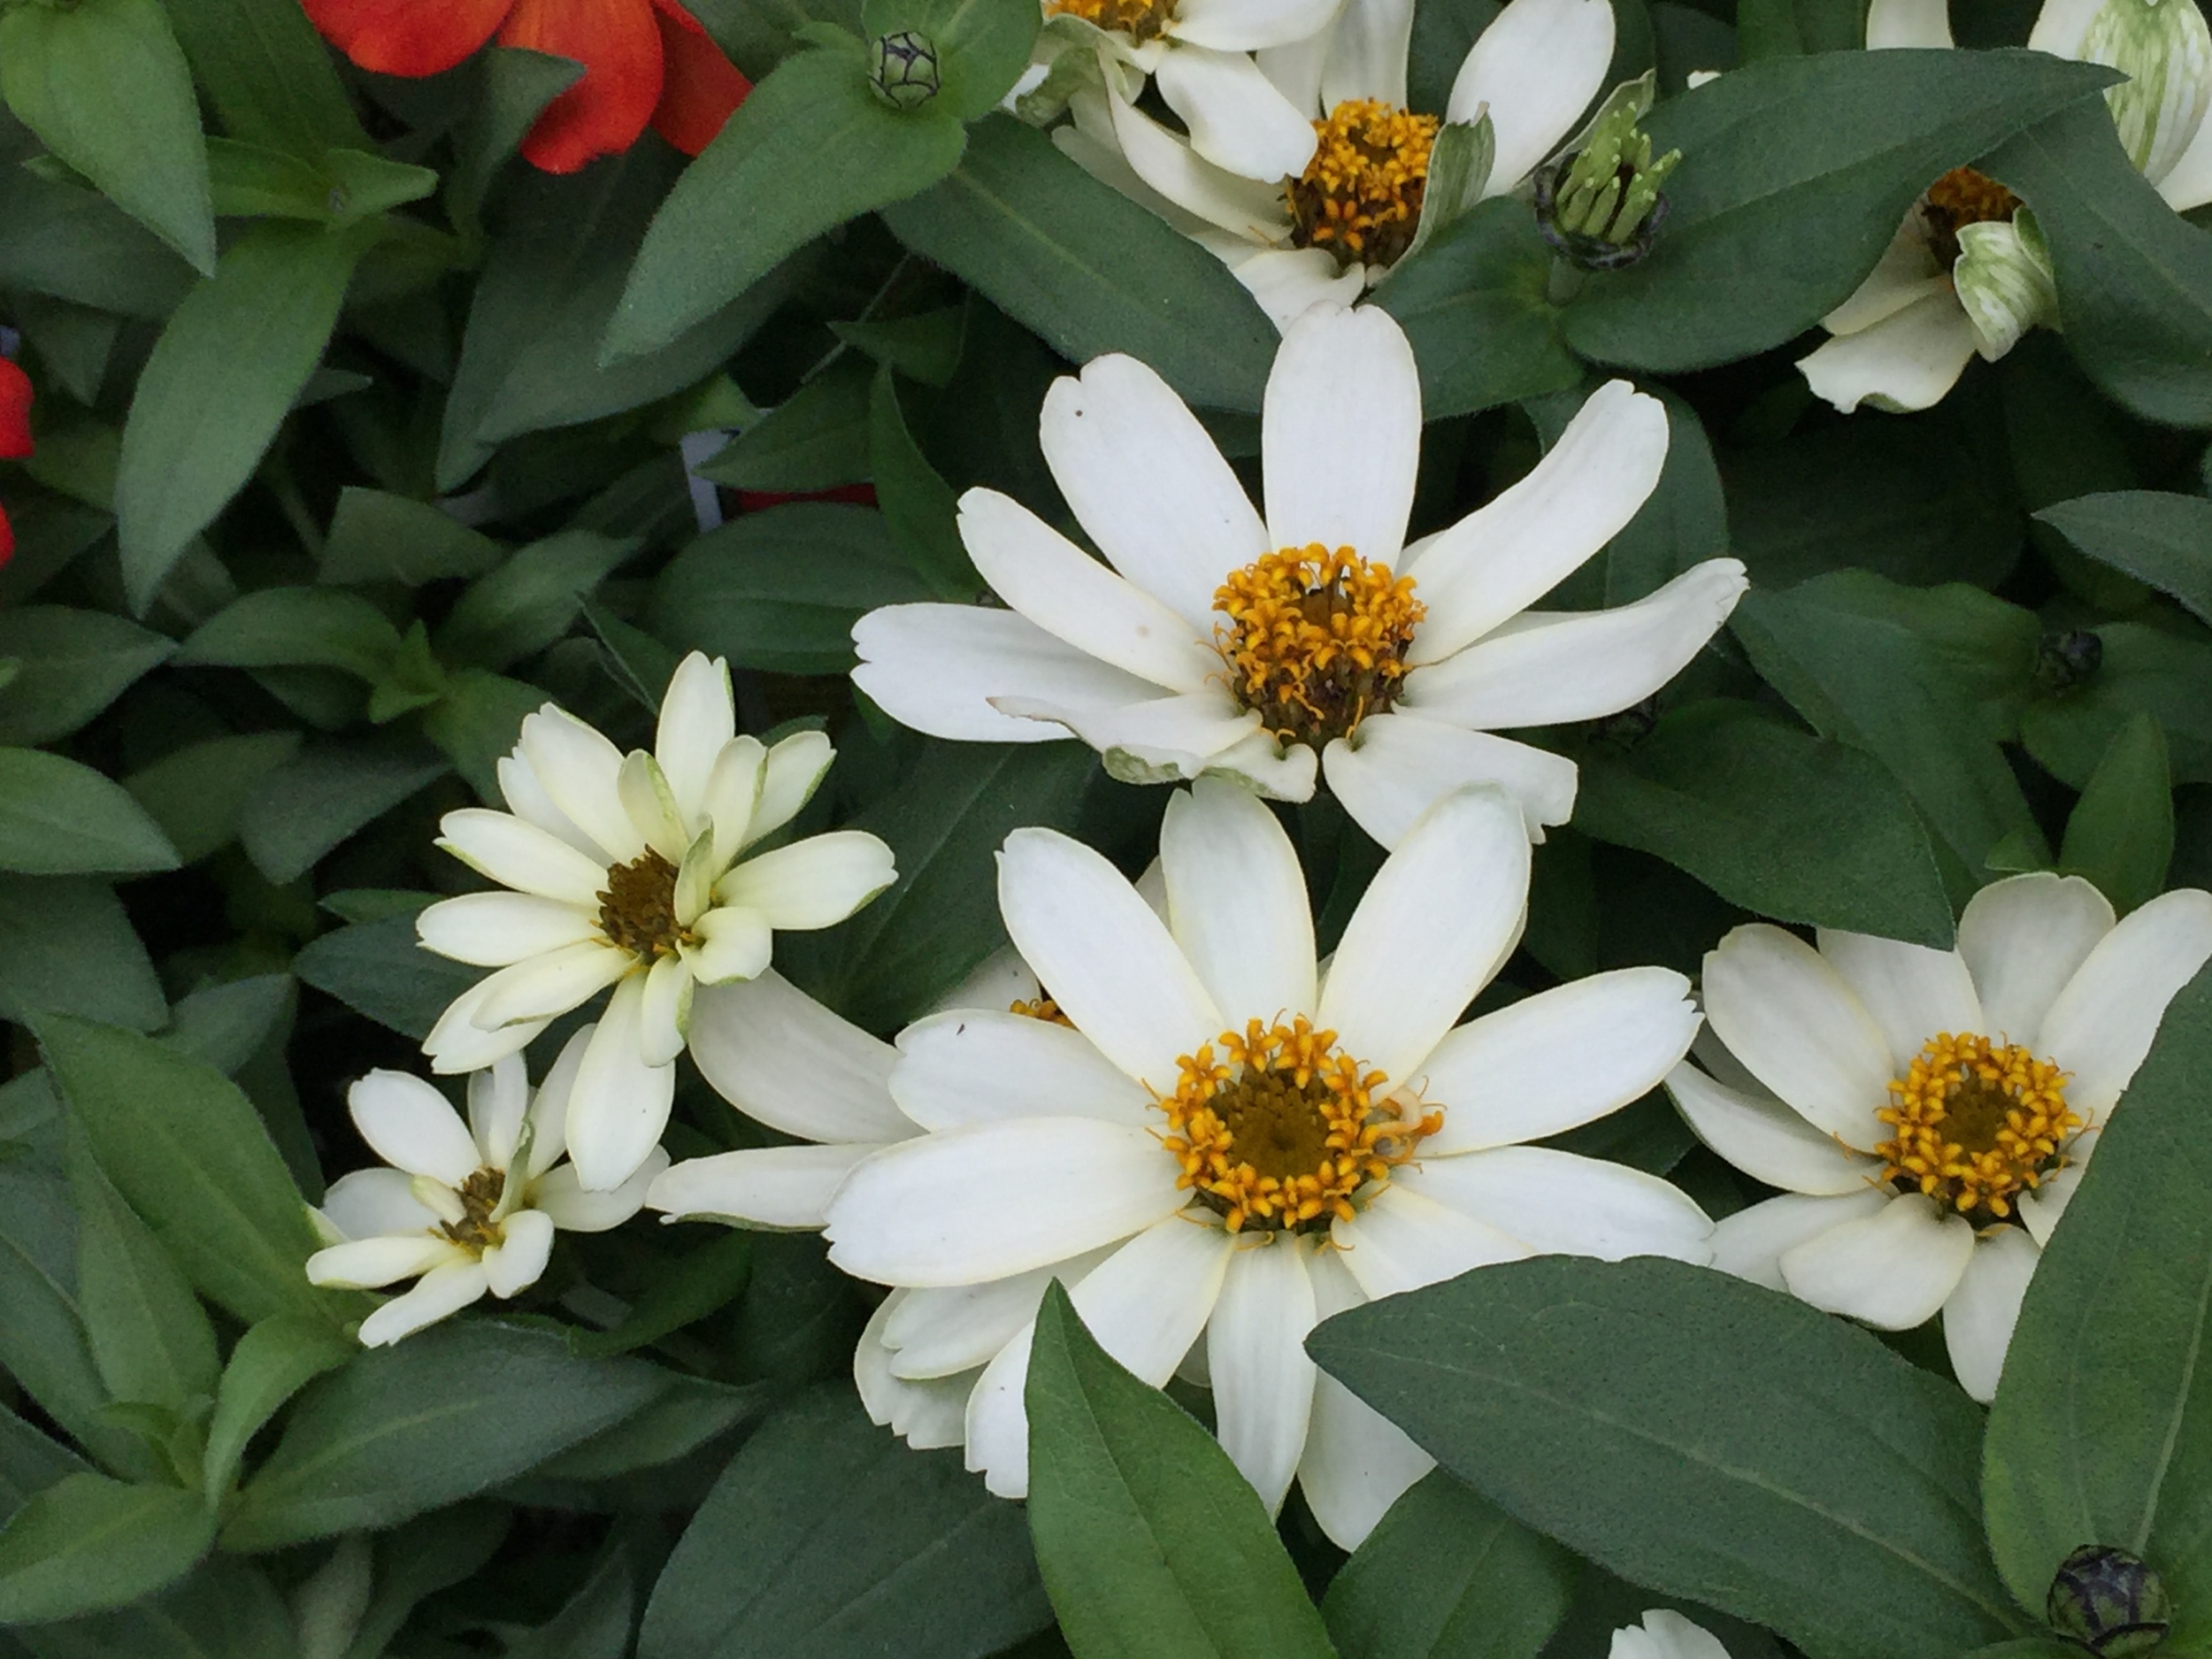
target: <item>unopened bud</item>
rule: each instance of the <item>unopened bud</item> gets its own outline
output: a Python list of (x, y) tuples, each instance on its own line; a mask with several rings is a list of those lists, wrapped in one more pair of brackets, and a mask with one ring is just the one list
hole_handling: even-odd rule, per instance
[(2111, 1547), (2086, 1546), (2075, 1549), (2062, 1564), (2049, 1590), (2047, 1611), (2051, 1626), (2102, 1659), (2143, 1659), (2156, 1648), (2170, 1629), (2170, 1606), (2159, 1575), (2137, 1555)]
[(938, 52), (930, 37), (918, 31), (903, 30), (874, 37), (869, 47), (870, 80), (876, 95), (902, 111), (917, 109), (936, 96), (942, 83)]
[(1659, 187), (1681, 159), (1679, 150), (1654, 159), (1649, 136), (1638, 129), (1639, 108), (1634, 101), (1622, 101), (1608, 110), (1591, 127), (1583, 148), (1564, 168), (1540, 169), (1534, 180), (1539, 223), (1548, 242), (1576, 263), (1590, 269), (1617, 269), (1644, 257), (1666, 212), (1666, 200)]
[(2094, 676), (2101, 665), (2102, 646), (2100, 635), (2085, 628), (2046, 634), (2039, 644), (2035, 672), (2038, 681), (2048, 691), (2062, 693), (2080, 686)]
[(2081, 59), (2119, 69), (2129, 77), (2105, 92), (2123, 144), (2134, 165), (2154, 182), (2164, 178), (2189, 145), (2212, 103), (2212, 29), (2193, 0), (2104, 0), (2092, 19), (2077, 54)]
[(1978, 354), (1993, 362), (2005, 355), (2031, 327), (2055, 325), (2059, 319), (2057, 290), (2050, 256), (2032, 211), (2022, 207), (2009, 219), (1963, 224), (1955, 233), (1960, 251), (1953, 267), (1954, 287), (1975, 335)]

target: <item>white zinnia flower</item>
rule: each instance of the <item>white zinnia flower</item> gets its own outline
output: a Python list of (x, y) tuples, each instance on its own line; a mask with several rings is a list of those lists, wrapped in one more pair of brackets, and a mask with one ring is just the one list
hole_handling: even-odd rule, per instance
[(1656, 484), (1668, 445), (1664, 407), (1619, 380), (1599, 388), (1529, 475), (1449, 529), (1406, 547), (1422, 426), (1418, 375), (1406, 337), (1386, 312), (1320, 305), (1298, 319), (1280, 344), (1262, 415), (1265, 522), (1198, 421), (1153, 370), (1124, 355), (1104, 357), (1051, 387), (1041, 413), (1041, 447), (1062, 492), (1108, 562), (1102, 564), (1008, 496), (978, 488), (960, 498), (960, 526), (969, 554), (1008, 609), (910, 603), (872, 611), (855, 626), (856, 685), (902, 723), (941, 738), (995, 741), (1048, 741), (1071, 732), (1102, 752), (1110, 773), (1137, 782), (1230, 773), (1276, 799), (1310, 799), (1320, 767), (1348, 812), (1386, 847), (1438, 796), (1468, 783), (1498, 782), (1520, 801), (1533, 833), (1571, 816), (1578, 776), (1571, 760), (1493, 733), (1599, 718), (1633, 704), (1664, 685), (1705, 645), (1746, 588), (1742, 565), (1731, 557), (1704, 561), (1639, 603), (1596, 613), (1527, 610), (1626, 526)]
[(693, 652), (679, 667), (662, 702), (655, 752), (621, 753), (597, 731), (550, 703), (524, 720), (517, 749), (497, 764), (509, 813), (471, 808), (445, 815), (439, 844), (511, 892), (471, 894), (430, 905), (418, 918), (419, 937), (426, 948), (462, 962), (500, 969), (455, 999), (423, 1045), (438, 1072), (470, 1071), (524, 1047), (551, 1021), (611, 985), (615, 988), (577, 1080), (566, 1137), (581, 1178), (595, 1191), (624, 1185), (655, 1148), (672, 1109), (674, 1058), (686, 1043), (695, 987), (756, 977), (770, 963), (773, 930), (816, 930), (842, 921), (895, 879), (891, 850), (875, 835), (848, 831), (810, 837), (745, 859), (746, 849), (788, 823), (810, 796), (834, 756), (823, 734), (803, 732), (770, 748), (736, 733), (726, 664)]
[(1440, 125), (1491, 120), (1494, 151), (1484, 197), (1512, 193), (1555, 150), (1602, 87), (1614, 50), (1615, 25), (1609, 0), (1509, 0), (1463, 60), (1441, 117), (1407, 108), (1412, 0), (1349, 0), (1328, 27), (1259, 53), (1258, 64), (1318, 136), (1297, 165), (1266, 173), (1221, 165), (1194, 129), (1188, 140), (1151, 119), (1110, 83), (1073, 101), (1074, 127), (1056, 130), (1055, 141), (1088, 172), (1145, 204), (1224, 260), (1281, 328), (1318, 300), (1350, 303), (1384, 276), (1411, 242), (1423, 209), (1432, 151)]
[(1683, 1615), (1667, 1609), (1647, 1609), (1640, 1623), (1616, 1630), (1609, 1651), (1609, 1659), (1730, 1659), (1725, 1648), (1717, 1639)]
[(1453, 1028), (1517, 942), (1525, 910), (1530, 850), (1517, 810), (1494, 788), (1455, 792), (1415, 824), (1371, 882), (1329, 964), (1318, 965), (1304, 880), (1291, 842), (1267, 807), (1234, 785), (1203, 780), (1170, 802), (1161, 836), (1165, 918), (1102, 856), (1050, 830), (1015, 831), (1000, 858), (1000, 901), (1010, 936), (1065, 1021), (982, 1010), (949, 1010), (902, 1033), (890, 1087), (903, 1112), (928, 1131), (857, 1165), (828, 1205), (833, 1262), (895, 1288), (864, 1334), (855, 1364), (864, 1402), (918, 1446), (961, 1443), (994, 1492), (1019, 1496), (1028, 1479), (1022, 1394), (1038, 1299), (1056, 1276), (1105, 1349), (1155, 1386), (1183, 1366), (1210, 1382), (1224, 1446), (1271, 1508), (1296, 1477), (1329, 1535), (1351, 1548), (1431, 1463), (1404, 1435), (1316, 1369), (1301, 1345), (1317, 1321), (1365, 1301), (1545, 1250), (1709, 1259), (1709, 1221), (1664, 1180), (1624, 1167), (1524, 1143), (1595, 1118), (1647, 1093), (1686, 1050), (1698, 1023), (1682, 976), (1656, 967), (1626, 970), (1563, 986)]
[(571, 1040), (534, 1096), (519, 1054), (510, 1055), (468, 1078), (466, 1125), (434, 1086), (409, 1074), (379, 1069), (357, 1080), (349, 1091), (349, 1110), (365, 1141), (388, 1165), (344, 1175), (329, 1188), (319, 1215), (320, 1228), (333, 1241), (307, 1260), (306, 1276), (318, 1286), (373, 1289), (414, 1277), (419, 1282), (370, 1315), (358, 1333), (366, 1347), (386, 1346), (491, 1294), (509, 1299), (538, 1280), (549, 1260), (556, 1230), (599, 1233), (618, 1225), (638, 1211), (650, 1179), (667, 1165), (666, 1155), (656, 1146), (633, 1178), (612, 1192), (588, 1192), (564, 1159), (564, 1124), (592, 1032), (588, 1025)]
[(1678, 1107), (1703, 1141), (1740, 1169), (1784, 1193), (1724, 1219), (1715, 1233), (1716, 1265), (1885, 1330), (1916, 1327), (1940, 1310), (1953, 1368), (1970, 1395), (1991, 1400), (2027, 1283), (2104, 1124), (2151, 1044), (2168, 1002), (2212, 955), (2212, 893), (2176, 889), (2116, 923), (2109, 902), (2085, 879), (2039, 872), (1985, 887), (1965, 908), (1952, 951), (1824, 929), (1816, 948), (1769, 924), (1737, 927), (1705, 958), (1703, 995), (1714, 1049), (1699, 1048), (1717, 1079), (1686, 1063), (1668, 1080)]

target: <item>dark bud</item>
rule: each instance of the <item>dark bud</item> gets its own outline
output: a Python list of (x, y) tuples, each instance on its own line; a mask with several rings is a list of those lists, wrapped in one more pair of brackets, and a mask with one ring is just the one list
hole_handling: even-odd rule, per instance
[(1656, 695), (1595, 722), (1594, 734), (1598, 740), (1624, 751), (1632, 749), (1655, 729), (1658, 719)]
[(876, 36), (869, 46), (869, 70), (872, 87), (879, 96), (901, 111), (917, 109), (936, 96), (942, 83), (937, 50), (928, 36), (918, 31), (907, 30)]
[(2100, 635), (2085, 628), (2047, 633), (2040, 642), (2036, 667), (2036, 680), (2048, 691), (2062, 693), (2082, 685), (2095, 675), (2101, 664), (2102, 646)]
[(2047, 1611), (2051, 1627), (2103, 1659), (2142, 1659), (2154, 1651), (2168, 1632), (2171, 1608), (2159, 1575), (2138, 1556), (2111, 1547), (2085, 1546), (2074, 1550), (2061, 1566), (2049, 1591)]

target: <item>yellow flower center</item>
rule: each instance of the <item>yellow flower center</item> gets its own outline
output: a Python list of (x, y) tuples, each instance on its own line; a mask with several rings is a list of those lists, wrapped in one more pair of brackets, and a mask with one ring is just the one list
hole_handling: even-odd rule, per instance
[(1035, 1000), (1016, 1000), (1010, 1003), (1009, 1011), (1016, 1015), (1072, 1028), (1073, 1022), (1062, 1011), (1055, 1000), (1048, 995), (1041, 995)]
[(1393, 576), (1387, 565), (1366, 560), (1347, 547), (1331, 553), (1317, 543), (1268, 554), (1231, 576), (1215, 595), (1215, 607), (1231, 618), (1228, 626), (1217, 625), (1216, 643), (1229, 670), (1230, 687), (1242, 707), (1260, 711), (1266, 728), (1282, 741), (1321, 745), (1352, 733), (1367, 716), (1390, 708), (1406, 672), (1403, 657), (1426, 608), (1413, 597), (1414, 579)]
[(1385, 1074), (1368, 1071), (1337, 1047), (1334, 1031), (1316, 1030), (1302, 1015), (1289, 1025), (1250, 1020), (1242, 1034), (1226, 1031), (1212, 1044), (1180, 1059), (1178, 1089), (1160, 1102), (1170, 1121), (1164, 1144), (1182, 1165), (1179, 1186), (1194, 1190), (1199, 1202), (1223, 1217), (1227, 1230), (1317, 1231), (1355, 1214), (1353, 1198), (1411, 1156), (1419, 1141), (1441, 1128), (1440, 1109), (1409, 1122), (1376, 1097)]
[(1294, 243), (1301, 248), (1322, 247), (1335, 254), (1342, 265), (1390, 265), (1408, 250), (1417, 228), (1431, 156), (1440, 122), (1379, 100), (1353, 98), (1339, 104), (1325, 119), (1315, 121), (1317, 146), (1303, 173), (1286, 185)]
[(2009, 221), (2023, 203), (2006, 188), (1970, 167), (1959, 167), (1942, 176), (1926, 191), (1920, 210), (1931, 248), (1942, 269), (1947, 273), (1959, 256), (1958, 230), (1974, 223)]
[(2016, 1194), (2035, 1187), (2065, 1162), (2059, 1150), (2062, 1140), (2083, 1122), (2064, 1102), (2065, 1073), (2016, 1045), (1997, 1045), (1983, 1035), (1940, 1033), (1916, 1055), (1905, 1077), (1888, 1085), (1894, 1103), (1876, 1114), (1897, 1133), (1874, 1148), (1886, 1160), (1881, 1178), (1919, 1191), (1978, 1222), (2008, 1218)]
[(503, 1242), (503, 1231), (492, 1218), (503, 1194), (506, 1178), (502, 1171), (489, 1168), (479, 1168), (457, 1190), (464, 1213), (460, 1219), (441, 1221), (441, 1228), (449, 1240), (479, 1256), (486, 1249)]
[(1049, 14), (1077, 17), (1103, 30), (1126, 33), (1139, 44), (1161, 36), (1174, 18), (1175, 0), (1051, 0), (1047, 8)]
[(607, 888), (595, 895), (601, 902), (599, 926), (609, 941), (641, 957), (651, 958), (673, 953), (680, 944), (695, 941), (679, 924), (674, 906), (678, 867), (658, 852), (649, 849), (631, 863), (610, 867)]

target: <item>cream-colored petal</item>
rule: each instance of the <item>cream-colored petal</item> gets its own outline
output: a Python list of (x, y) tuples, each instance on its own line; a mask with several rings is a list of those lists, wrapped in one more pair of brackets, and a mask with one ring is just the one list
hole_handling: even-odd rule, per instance
[(1734, 929), (1704, 958), (1703, 984), (1707, 1018), (1716, 1034), (1759, 1080), (1815, 1126), (1855, 1150), (1869, 1151), (1889, 1133), (1874, 1115), (1887, 1103), (1891, 1071), (1888, 1041), (1839, 972), (1810, 946), (1778, 927), (1756, 923)]

